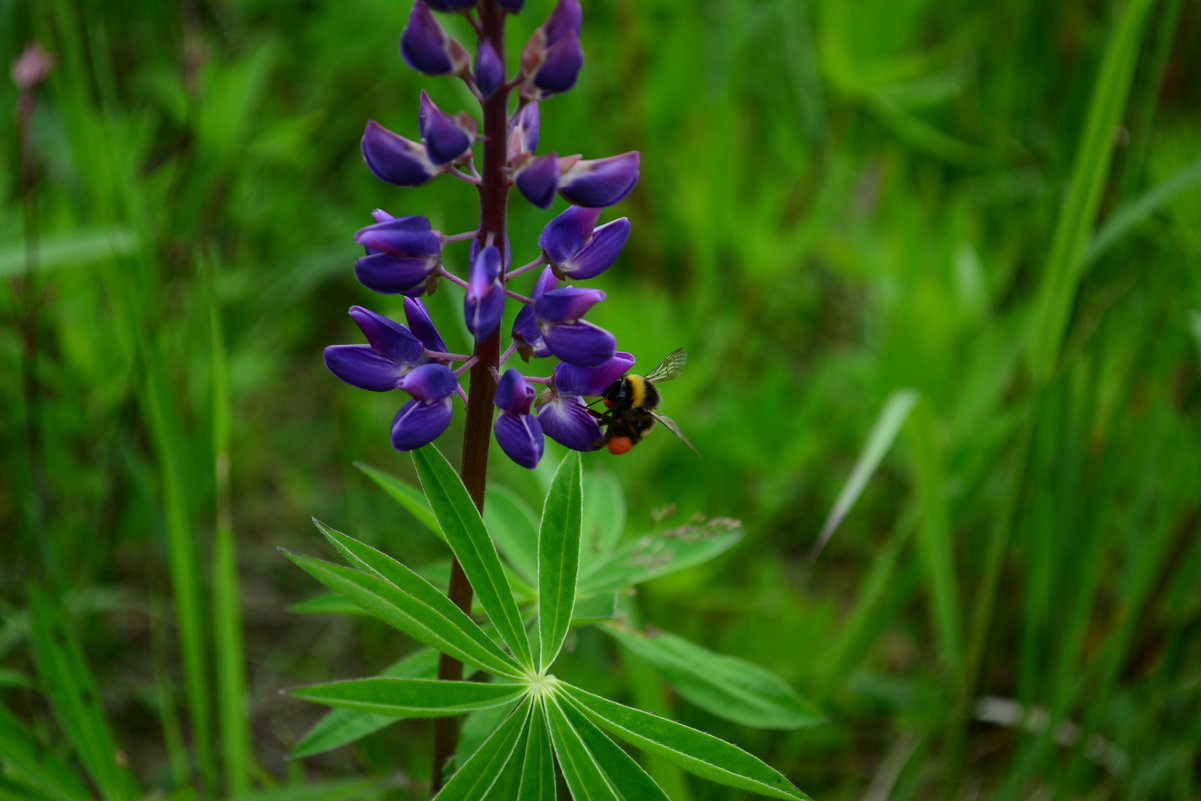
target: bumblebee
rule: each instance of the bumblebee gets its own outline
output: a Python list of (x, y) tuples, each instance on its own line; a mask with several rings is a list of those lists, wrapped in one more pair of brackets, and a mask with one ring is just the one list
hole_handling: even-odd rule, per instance
[(667, 356), (656, 368), (646, 375), (629, 374), (613, 382), (601, 395), (606, 411), (588, 410), (606, 429), (596, 447), (605, 446), (614, 455), (624, 454), (633, 448), (658, 421), (696, 453), (696, 448), (680, 431), (675, 422), (657, 410), (661, 399), (656, 384), (677, 377), (686, 363), (687, 355), (685, 349), (678, 349)]

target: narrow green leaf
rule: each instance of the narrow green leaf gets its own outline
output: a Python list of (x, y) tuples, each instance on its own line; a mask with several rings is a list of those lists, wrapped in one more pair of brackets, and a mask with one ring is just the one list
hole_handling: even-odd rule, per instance
[(49, 700), (55, 716), (82, 763), (105, 799), (127, 799), (133, 796), (133, 786), (130, 777), (117, 761), (118, 750), (101, 709), (97, 689), (78, 644), (61, 613), (39, 588), (31, 586), (28, 593), (31, 616), (31, 640), (41, 688)]
[(88, 801), (90, 793), (74, 774), (44, 746), (37, 742), (21, 721), (4, 708), (0, 706), (0, 761), (7, 765), (14, 775), (36, 789), (52, 797), (69, 801)]
[(409, 512), (416, 521), (440, 538), (445, 538), (424, 495), (416, 488), (396, 477), (362, 462), (354, 462), (355, 467), (366, 475)]
[[(367, 713), (346, 709), (333, 709), (316, 723), (292, 750), (291, 757), (295, 759), (316, 755), (355, 741), (395, 722), (396, 717)], [(382, 677), (409, 678), (435, 678), (440, 656), (434, 649), (422, 649), (397, 662), (381, 673)]]
[(656, 532), (639, 538), (623, 546), (603, 564), (596, 567), (590, 575), (580, 577), (579, 595), (617, 591), (710, 560), (736, 544), (742, 537), (741, 522), (728, 518), (715, 518), (702, 523), (685, 525)]
[(521, 801), (556, 801), (556, 784), (553, 759), (543, 702), (539, 701), (532, 713), (521, 769), (521, 776), (519, 788), (515, 798)]
[(497, 631), (522, 665), (533, 668), (533, 660), (530, 645), (512, 589), (496, 550), (480, 516), (459, 476), (436, 448), (431, 446), (414, 451), (413, 458), (425, 493), (450, 546), (474, 589), (475, 596), (492, 621)]
[(600, 627), (627, 649), (645, 660), (687, 700), (726, 720), (756, 728), (789, 729), (815, 725), (823, 718), (781, 678), (759, 666), (742, 659), (718, 654), (680, 637), (664, 632), (649, 636), (615, 625)]
[(625, 801), (610, 782), (585, 745), (579, 734), (570, 724), (556, 701), (548, 696), (543, 700), (551, 741), (563, 776), (575, 801)]
[(918, 398), (917, 393), (910, 389), (894, 391), (889, 397), (868, 436), (867, 442), (847, 481), (839, 494), (824, 523), (817, 539), (810, 552), (810, 558), (816, 558), (864, 490), (868, 482), (892, 444)]
[(559, 707), (596, 763), (607, 777), (619, 796), (630, 801), (669, 801), (668, 797), (647, 772), (627, 753), (569, 702)]
[(617, 595), (611, 592), (577, 599), (573, 610), (572, 625), (576, 626), (602, 622), (613, 618), (616, 613)]
[(583, 478), (583, 521), (581, 543), (581, 564), (590, 564), (599, 562), (610, 556), (619, 544), (625, 528), (626, 517), (625, 496), (619, 483), (612, 473), (597, 470), (586, 473)]
[(492, 484), (488, 489), (483, 519), (499, 550), (526, 582), (535, 583), (537, 574), (537, 519), (533, 511), (525, 501), (506, 488)]
[(774, 798), (809, 800), (808, 796), (792, 785), (785, 776), (752, 755), (730, 743), (679, 723), (611, 701), (560, 681), (556, 686), (560, 693), (597, 724), (640, 749), (659, 756), (702, 778)]
[(430, 679), (386, 678), (377, 677), (312, 685), (291, 690), (289, 694), (301, 699), (352, 710), (401, 718), (422, 718), (451, 716), (500, 705), (520, 697), (528, 688), (523, 684), (489, 683)]
[(515, 756), (519, 743), (529, 725), (532, 702), (528, 697), (493, 733), (450, 779), (436, 797), (436, 801), (473, 801), (487, 797), (488, 792), (499, 779), (506, 766)]
[(570, 626), (575, 599), (579, 559), (582, 510), (581, 460), (578, 452), (573, 451), (564, 457), (555, 475), (545, 501), (538, 539), (538, 584), (539, 600), (538, 627), (540, 647), (539, 672), (545, 671), (555, 661)]
[(443, 594), (419, 577), (402, 589), (376, 576), (313, 558), (285, 552), (290, 559), (319, 581), (358, 605), (371, 615), (416, 639), (479, 669), (502, 676), (521, 677), (522, 671), (474, 622)]
[(347, 600), (337, 593), (325, 592), (288, 605), (287, 610), (292, 613), (298, 614), (331, 615), (366, 615), (365, 611), (357, 605)]

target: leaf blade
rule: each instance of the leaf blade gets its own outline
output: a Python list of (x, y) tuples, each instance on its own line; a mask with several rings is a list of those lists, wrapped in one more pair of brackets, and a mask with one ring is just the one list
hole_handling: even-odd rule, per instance
[(411, 485), (388, 473), (362, 462), (355, 462), (354, 466), (362, 472), (402, 506), (418, 523), (441, 539), (445, 538), (431, 509), (423, 494)]
[(532, 703), (528, 698), (493, 733), (451, 778), (437, 795), (434, 801), (471, 801), (484, 797), (499, 779), (507, 764), (513, 759), (520, 740), (529, 724)]
[(558, 655), (570, 626), (575, 602), (580, 550), (580, 535), (582, 523), (582, 479), (579, 453), (573, 451), (564, 457), (554, 477), (545, 502), (538, 538), (538, 601), (539, 671), (545, 671)]
[(524, 684), (491, 683), (429, 679), (376, 677), (324, 683), (292, 689), (289, 694), (300, 699), (356, 711), (400, 718), (419, 718), (452, 716), (501, 705), (517, 698), (528, 690)]

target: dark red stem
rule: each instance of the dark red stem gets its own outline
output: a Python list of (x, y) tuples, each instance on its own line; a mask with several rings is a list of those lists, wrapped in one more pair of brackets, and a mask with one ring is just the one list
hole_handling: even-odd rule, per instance
[[(498, 331), (484, 341), (477, 344), (472, 355), (478, 359), (470, 371), (469, 395), (460, 474), (476, 507), (483, 513), (496, 381), (493, 375), (498, 366), (500, 335)], [(503, 86), (482, 103), (483, 119), (483, 161), (479, 188), (481, 215), (478, 239), (482, 247), (490, 241), (502, 252), (502, 265), (506, 256), (506, 209), (509, 184), (505, 169), (509, 86)], [(459, 736), (459, 720), (455, 718), (439, 718), (434, 723), (434, 760), (431, 785), (431, 797), (441, 790), (443, 767), (456, 750)], [(504, 64), (504, 11), (496, 0), (483, 0), (480, 5), (480, 44), (489, 41)], [(459, 608), (470, 614), (473, 590), (457, 560), (453, 560), (448, 595)], [(463, 663), (444, 654), (440, 659), (438, 677), (444, 680), (461, 680), (463, 673)]]

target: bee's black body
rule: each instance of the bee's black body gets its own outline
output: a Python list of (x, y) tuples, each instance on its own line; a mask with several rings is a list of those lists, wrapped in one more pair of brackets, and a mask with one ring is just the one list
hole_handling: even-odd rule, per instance
[(657, 411), (660, 401), (660, 395), (654, 383), (672, 379), (678, 375), (686, 359), (686, 351), (678, 349), (665, 358), (655, 369), (645, 375), (630, 374), (614, 381), (601, 394), (606, 411), (588, 410), (604, 428), (603, 436), (594, 444), (594, 448), (606, 447), (614, 455), (626, 454), (658, 421), (692, 448), (691, 444), (680, 432), (674, 421)]

